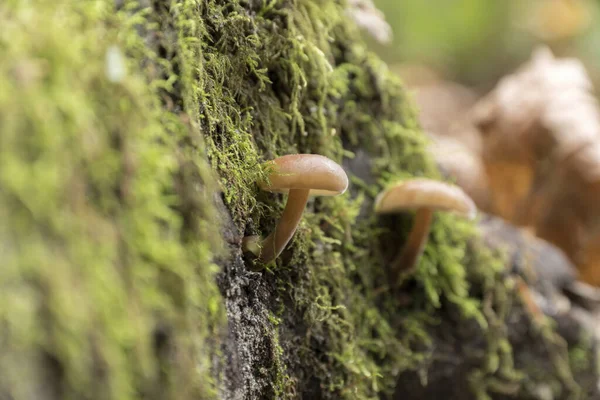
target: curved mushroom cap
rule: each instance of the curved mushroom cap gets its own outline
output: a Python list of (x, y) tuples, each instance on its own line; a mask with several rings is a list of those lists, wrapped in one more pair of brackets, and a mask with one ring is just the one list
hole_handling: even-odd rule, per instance
[(310, 190), (310, 195), (328, 196), (332, 196), (344, 193), (348, 186), (348, 178), (341, 166), (328, 158), (320, 155), (308, 154), (295, 154), (279, 157), (274, 160), (269, 162), (274, 168), (270, 171), (269, 178), (269, 182), (260, 182), (259, 185), (262, 190), (287, 193), (291, 189), (306, 189)]
[(475, 205), (471, 198), (462, 191), (459, 187), (450, 185), (442, 182), (429, 179), (411, 179), (392, 186), (377, 196), (375, 203), (375, 212), (380, 213), (392, 213), (409, 209), (426, 208), (448, 211), (452, 211), (470, 218), (474, 218), (477, 210)]

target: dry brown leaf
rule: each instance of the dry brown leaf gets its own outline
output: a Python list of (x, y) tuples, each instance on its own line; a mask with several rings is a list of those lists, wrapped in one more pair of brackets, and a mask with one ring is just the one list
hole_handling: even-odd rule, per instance
[(576, 59), (556, 59), (548, 48), (542, 46), (533, 53), (531, 60), (513, 74), (502, 79), (493, 91), (472, 106), (474, 94), (464, 87), (445, 81), (431, 70), (413, 66), (403, 66), (395, 68), (413, 92), (419, 111), (421, 125), (432, 139), (430, 150), (442, 170), (451, 177), (473, 198), (480, 210), (500, 216), (516, 225), (525, 227), (562, 249), (577, 267), (583, 280), (600, 287), (600, 112), (598, 103), (592, 92), (593, 86), (582, 64)]
[[(475, 107), (472, 114), (473, 121), (485, 132), (492, 129), (502, 135), (499, 145), (506, 145), (513, 148), (525, 143), (529, 144), (528, 152), (547, 152), (550, 145), (557, 152), (556, 157), (563, 157), (589, 143), (598, 140), (600, 121), (597, 103), (594, 96), (590, 93), (593, 87), (583, 65), (576, 59), (555, 59), (547, 47), (536, 49), (531, 61), (514, 74), (501, 80), (495, 90)], [(537, 132), (546, 129), (548, 134)]]
[(471, 111), (471, 119), (482, 135), (482, 157), (490, 190), (490, 207), (492, 212), (516, 224), (535, 227), (537, 235), (557, 245), (564, 250), (578, 267), (584, 280), (600, 286), (600, 251), (593, 251), (593, 243), (600, 244), (600, 154), (600, 112), (597, 101), (591, 92), (593, 87), (583, 65), (575, 59), (555, 59), (548, 48), (540, 48), (534, 52), (532, 59), (515, 73), (501, 80), (495, 90), (479, 102)]

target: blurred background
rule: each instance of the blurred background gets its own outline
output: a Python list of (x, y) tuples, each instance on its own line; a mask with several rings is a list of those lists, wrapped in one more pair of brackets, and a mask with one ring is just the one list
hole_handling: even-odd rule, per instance
[(392, 29), (391, 43), (383, 44), (369, 38), (372, 48), (394, 69), (400, 71), (406, 63), (424, 65), (432, 68), (445, 79), (462, 83), (481, 91), (489, 90), (500, 77), (512, 71), (529, 58), (532, 50), (537, 44), (546, 43), (557, 57), (575, 56), (584, 63), (597, 87), (600, 82), (600, 27), (599, 20), (600, 2), (588, 0), (374, 0), (374, 4), (382, 13)]

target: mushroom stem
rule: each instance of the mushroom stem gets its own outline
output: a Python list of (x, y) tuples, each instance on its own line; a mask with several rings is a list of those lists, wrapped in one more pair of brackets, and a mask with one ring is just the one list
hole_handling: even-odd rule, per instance
[(268, 263), (278, 257), (295, 232), (308, 200), (310, 190), (306, 189), (290, 189), (286, 205), (282, 215), (274, 231), (262, 241), (258, 249), (259, 255), (255, 246), (251, 243), (246, 244), (245, 247), (256, 255), (264, 263)]
[(427, 242), (431, 224), (433, 217), (433, 209), (429, 208), (421, 208), (417, 210), (414, 220), (412, 230), (410, 233), (407, 242), (402, 250), (393, 262), (391, 270), (393, 284), (397, 284), (402, 274), (412, 271), (416, 267), (418, 260), (422, 253)]

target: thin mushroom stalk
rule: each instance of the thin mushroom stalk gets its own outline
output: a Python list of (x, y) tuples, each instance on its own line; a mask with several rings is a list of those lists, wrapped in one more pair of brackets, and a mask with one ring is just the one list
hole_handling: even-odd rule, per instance
[(414, 220), (412, 229), (405, 245), (393, 262), (391, 268), (392, 282), (397, 284), (402, 274), (406, 274), (412, 272), (415, 268), (419, 259), (422, 254), (427, 243), (433, 217), (433, 209), (429, 208), (425, 208), (417, 210)]
[(301, 219), (303, 212), (308, 201), (310, 190), (302, 189), (290, 189), (285, 208), (281, 217), (274, 231), (272, 232), (261, 242), (259, 236), (251, 236), (244, 239), (243, 245), (244, 251), (249, 251), (256, 255), (259, 260), (266, 264), (277, 258), (291, 239), (294, 234)]

